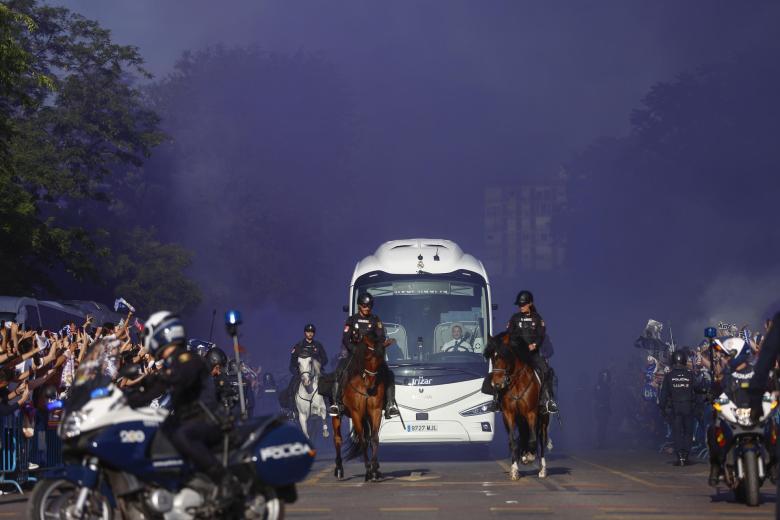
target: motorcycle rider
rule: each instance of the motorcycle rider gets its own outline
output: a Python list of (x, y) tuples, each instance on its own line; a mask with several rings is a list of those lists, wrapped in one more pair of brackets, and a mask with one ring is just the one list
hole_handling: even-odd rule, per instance
[(225, 352), (221, 349), (217, 347), (212, 347), (205, 356), (206, 363), (214, 380), (217, 400), (222, 406), (227, 414), (235, 415), (237, 411), (237, 391), (233, 382), (231, 377), (227, 373), (228, 358)]
[[(762, 400), (764, 392), (776, 384), (770, 385), (770, 373), (774, 368), (780, 354), (780, 327), (776, 326), (780, 323), (780, 312), (777, 312), (769, 322), (767, 328), (754, 369), (754, 374), (750, 381), (748, 389), (751, 403), (751, 419), (756, 422), (763, 416)], [(780, 499), (780, 478), (776, 478), (777, 486), (777, 498)], [(780, 508), (776, 508), (776, 518), (780, 519)], [(776, 456), (780, 456), (780, 443), (778, 443)], [(771, 470), (776, 471), (777, 467)]]
[[(343, 406), (341, 399), (341, 389), (344, 383), (344, 378), (353, 356), (356, 346), (366, 334), (373, 333), (379, 341), (384, 342), (386, 338), (385, 329), (379, 317), (371, 312), (373, 308), (374, 298), (369, 292), (363, 292), (357, 297), (358, 311), (347, 319), (343, 330), (342, 341), (342, 346), (348, 354), (341, 358), (336, 368), (332, 391), (334, 403), (329, 407), (329, 414), (334, 417), (342, 414)], [(395, 379), (393, 374), (386, 363), (382, 363), (381, 376), (385, 384), (385, 418), (389, 419), (399, 414), (395, 399)]]
[(291, 352), (290, 357), (289, 370), (292, 375), (286, 391), (279, 399), (286, 401), (282, 403), (283, 408), (295, 410), (295, 400), (294, 396), (300, 381), (300, 376), (298, 362), (298, 357), (312, 357), (317, 360), (320, 364), (321, 369), (327, 365), (328, 361), (327, 354), (322, 344), (318, 341), (314, 339), (316, 332), (316, 328), (314, 324), (310, 323), (304, 326), (304, 338), (293, 346)]
[(695, 375), (687, 366), (687, 356), (685, 352), (679, 350), (672, 353), (672, 369), (664, 376), (659, 395), (659, 406), (667, 417), (672, 428), (673, 441), (678, 459), (675, 465), (682, 466), (687, 464), (692, 441), (694, 416), (695, 386)]
[[(515, 303), (520, 310), (510, 318), (507, 329), (512, 344), (526, 343), (531, 352), (530, 363), (541, 379), (541, 387), (540, 401), (543, 411), (550, 414), (558, 412), (558, 406), (554, 399), (554, 387), (555, 373), (548, 363), (542, 351), (542, 347), (545, 342), (546, 334), (546, 327), (544, 321), (535, 308), (533, 294), (527, 290), (523, 290), (518, 293)], [(498, 396), (494, 396), (496, 402)]]
[(172, 411), (163, 425), (163, 431), (180, 454), (191, 462), (200, 471), (208, 475), (218, 487), (220, 499), (226, 503), (231, 502), (238, 487), (238, 481), (208, 449), (222, 439), (221, 421), (214, 413), (218, 408), (214, 383), (209, 370), (201, 357), (194, 353), (187, 351), (185, 330), (178, 316), (168, 311), (160, 311), (151, 315), (144, 325), (141, 337), (144, 347), (157, 359), (164, 363), (160, 371), (145, 378), (141, 382), (138, 393), (129, 401), (138, 403), (148, 396), (157, 396), (166, 391), (170, 394)]

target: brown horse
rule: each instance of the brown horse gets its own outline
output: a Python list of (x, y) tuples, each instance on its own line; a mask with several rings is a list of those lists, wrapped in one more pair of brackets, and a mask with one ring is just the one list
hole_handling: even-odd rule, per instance
[[(520, 476), (518, 463), (527, 464), (534, 462), (538, 448), (540, 456), (540, 469), (538, 476), (544, 479), (547, 475), (545, 451), (548, 440), (549, 415), (540, 413), (539, 409), (540, 383), (527, 359), (531, 355), (526, 345), (511, 347), (508, 333), (503, 333), (490, 339), (486, 354), (490, 357), (492, 363), (491, 382), (495, 391), (501, 395), (502, 415), (504, 424), (509, 437), (509, 447), (512, 460), (510, 475), (512, 480), (518, 480)], [(516, 425), (519, 437), (514, 437)], [(521, 455), (521, 445), (527, 448)]]
[[(352, 430), (350, 434), (350, 443), (346, 455), (347, 461), (363, 454), (366, 471), (365, 480), (377, 481), (382, 478), (377, 460), (379, 441), (379, 432), (384, 404), (385, 386), (379, 375), (384, 359), (385, 344), (380, 342), (372, 335), (366, 335), (357, 346), (351, 361), (347, 367), (342, 401), (345, 407), (345, 413), (352, 421)], [(342, 439), (341, 432), (341, 416), (332, 418), (336, 456), (336, 467), (334, 473), (339, 480), (344, 478), (341, 454)], [(369, 448), (372, 456), (369, 461)]]

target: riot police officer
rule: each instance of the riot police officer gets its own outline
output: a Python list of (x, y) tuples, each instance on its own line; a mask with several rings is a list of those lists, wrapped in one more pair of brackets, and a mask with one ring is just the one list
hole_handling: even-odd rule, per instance
[[(342, 413), (343, 407), (341, 400), (341, 389), (346, 370), (350, 363), (357, 343), (367, 334), (374, 334), (378, 341), (384, 342), (386, 338), (384, 327), (379, 317), (371, 312), (373, 308), (373, 296), (365, 291), (358, 296), (358, 312), (348, 318), (343, 329), (342, 342), (343, 349), (347, 352), (346, 356), (341, 358), (336, 369), (332, 391), (334, 402), (329, 409), (330, 415), (336, 416)], [(395, 400), (395, 380), (392, 371), (383, 362), (381, 372), (381, 376), (385, 384), (385, 397), (386, 403), (385, 418), (389, 419), (399, 413)]]
[(547, 413), (558, 413), (558, 406), (554, 399), (554, 385), (555, 375), (542, 352), (542, 347), (546, 337), (546, 329), (544, 321), (535, 308), (533, 294), (527, 290), (521, 290), (516, 297), (515, 304), (520, 310), (510, 318), (507, 328), (512, 344), (526, 343), (531, 353), (530, 363), (539, 376), (542, 384), (540, 399), (543, 411)]
[(675, 351), (672, 355), (672, 369), (665, 376), (659, 394), (659, 405), (662, 411), (668, 418), (672, 428), (672, 434), (677, 457), (676, 465), (681, 466), (686, 465), (692, 441), (694, 417), (694, 405), (696, 389), (694, 372), (687, 368), (687, 354), (683, 351)]
[(201, 357), (196, 354), (187, 351), (185, 331), (179, 317), (169, 311), (161, 311), (151, 315), (145, 324), (141, 335), (144, 346), (156, 359), (164, 361), (162, 370), (143, 379), (134, 400), (143, 400), (146, 395), (157, 396), (166, 391), (171, 395), (172, 411), (163, 426), (163, 431), (181, 455), (189, 459), (198, 470), (208, 475), (219, 488), (222, 499), (229, 502), (238, 486), (236, 479), (208, 449), (220, 441), (222, 420), (214, 413), (218, 408), (213, 380), (209, 370)]
[(318, 341), (314, 339), (316, 332), (316, 326), (310, 323), (304, 326), (304, 338), (293, 346), (291, 352), (290, 357), (289, 370), (292, 375), (284, 397), (285, 398), (284, 407), (294, 409), (295, 406), (294, 395), (300, 380), (300, 376), (298, 362), (298, 357), (312, 357), (320, 363), (321, 368), (324, 368), (328, 362), (327, 354), (322, 344)]

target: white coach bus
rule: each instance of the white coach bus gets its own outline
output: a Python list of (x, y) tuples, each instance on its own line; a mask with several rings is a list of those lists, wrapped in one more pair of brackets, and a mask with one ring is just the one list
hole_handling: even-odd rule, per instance
[(385, 242), (371, 255), (357, 263), (351, 282), (349, 304), (344, 310), (355, 313), (358, 294), (365, 291), (374, 296), (374, 311), (382, 320), (388, 337), (396, 340), (387, 350), (387, 360), (396, 377), (396, 397), (405, 425), (397, 417), (383, 422), (380, 434), (380, 442), (403, 443), (490, 442), (494, 434), (494, 414), (490, 410), (491, 397), (480, 392), (482, 381), (489, 369), (483, 354), (488, 335), (492, 333), (490, 288), (486, 272), (481, 262), (463, 251), (453, 241), (438, 239), (411, 239)]

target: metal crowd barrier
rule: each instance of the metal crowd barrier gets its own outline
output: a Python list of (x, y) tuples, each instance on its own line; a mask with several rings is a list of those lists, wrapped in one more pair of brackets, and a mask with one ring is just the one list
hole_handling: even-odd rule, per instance
[(56, 431), (57, 420), (44, 421), (39, 416), (36, 421), (34, 435), (30, 438), (25, 437), (22, 430), (23, 420), (22, 414), (18, 411), (13, 414), (0, 418), (0, 491), (6, 492), (8, 485), (14, 488), (22, 494), (22, 485), (37, 481), (35, 475), (41, 471), (57, 467), (62, 465), (62, 443)]

